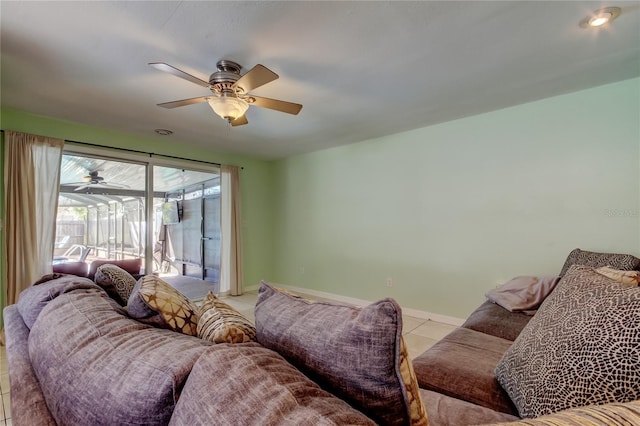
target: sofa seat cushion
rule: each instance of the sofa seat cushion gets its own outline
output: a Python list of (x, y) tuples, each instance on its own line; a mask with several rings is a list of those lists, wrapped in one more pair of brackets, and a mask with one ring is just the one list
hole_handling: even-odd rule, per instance
[[(375, 425), (375, 423), (340, 399), (325, 391), (305, 376), (277, 353), (252, 342), (240, 344), (219, 344), (210, 348), (195, 364), (174, 411), (170, 425), (286, 425)], [(224, 380), (219, 387), (214, 385), (222, 376)]]
[(522, 330), (530, 320), (532, 316), (519, 312), (511, 312), (498, 305), (487, 300), (472, 313), (463, 324), (462, 327), (512, 341), (515, 340)]
[(640, 269), (640, 259), (630, 254), (608, 253), (595, 252), (587, 251), (576, 248), (570, 252), (565, 262), (559, 275), (562, 277), (568, 272), (571, 266), (576, 265), (582, 265), (596, 268), (601, 267), (611, 267), (620, 270), (633, 270)]
[(437, 392), (421, 389), (421, 396), (428, 414), (429, 422), (429, 426), (446, 426), (479, 425), (487, 423), (508, 422), (521, 419), (517, 416), (492, 410), (488, 408), (465, 401), (447, 396)]
[(100, 288), (79, 289), (58, 296), (43, 309), (29, 336), (29, 355), (50, 411), (58, 424), (71, 425), (167, 425), (185, 380), (198, 357), (212, 344), (197, 338), (143, 324), (128, 317), (123, 309)]
[(420, 388), (437, 392), (475, 404), (508, 414), (517, 415), (517, 410), (494, 376), (495, 367), (512, 343), (511, 341), (464, 328), (457, 328), (415, 359), (413, 363)]

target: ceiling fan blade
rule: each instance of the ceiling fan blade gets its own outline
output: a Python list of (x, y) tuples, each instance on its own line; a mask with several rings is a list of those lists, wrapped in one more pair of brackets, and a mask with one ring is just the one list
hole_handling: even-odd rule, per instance
[(173, 75), (184, 79), (191, 82), (207, 88), (209, 87), (209, 83), (205, 81), (187, 73), (176, 68), (166, 63), (159, 62), (157, 63), (150, 63), (147, 64), (161, 71), (169, 73)]
[(280, 77), (278, 75), (261, 64), (258, 64), (245, 74), (232, 85), (232, 89), (241, 88), (246, 93), (256, 88), (275, 80)]
[(74, 189), (74, 191), (80, 191), (84, 189), (88, 188), (93, 185), (89, 184), (84, 184), (86, 185), (81, 185)]
[(303, 106), (300, 104), (267, 98), (250, 95), (250, 99), (254, 99), (249, 105), (253, 105), (283, 112), (295, 115), (299, 113)]
[(246, 115), (242, 115), (244, 116), (239, 117), (232, 121), (231, 122), (231, 126), (234, 126), (232, 127), (248, 124), (248, 119), (247, 121)]
[(159, 106), (165, 108), (169, 108), (169, 109), (198, 103), (207, 102), (212, 96), (206, 96), (193, 98), (169, 102), (157, 104)]

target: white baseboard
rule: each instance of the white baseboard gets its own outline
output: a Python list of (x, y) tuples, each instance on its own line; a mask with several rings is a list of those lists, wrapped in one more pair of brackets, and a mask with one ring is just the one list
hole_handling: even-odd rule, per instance
[[(357, 306), (365, 306), (371, 304), (373, 301), (350, 297), (316, 290), (275, 283), (269, 283), (275, 286), (284, 288), (294, 292), (325, 299), (329, 299)], [(417, 318), (457, 326), (464, 324), (465, 319), (455, 317), (432, 313), (411, 308), (407, 308), (401, 307), (403, 314)], [(244, 291), (256, 291), (260, 288), (256, 284), (255, 286), (245, 287)]]

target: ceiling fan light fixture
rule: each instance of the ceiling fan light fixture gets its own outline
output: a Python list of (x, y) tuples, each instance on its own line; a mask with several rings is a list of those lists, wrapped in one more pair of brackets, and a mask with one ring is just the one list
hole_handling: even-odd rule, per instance
[(593, 14), (584, 19), (581, 23), (582, 28), (597, 28), (602, 26), (611, 22), (619, 16), (622, 10), (618, 7), (607, 7), (605, 8), (599, 9), (593, 12)]
[(241, 98), (229, 96), (223, 96), (219, 97), (213, 97), (207, 101), (215, 113), (222, 118), (228, 121), (232, 121), (244, 115), (249, 107), (249, 104)]

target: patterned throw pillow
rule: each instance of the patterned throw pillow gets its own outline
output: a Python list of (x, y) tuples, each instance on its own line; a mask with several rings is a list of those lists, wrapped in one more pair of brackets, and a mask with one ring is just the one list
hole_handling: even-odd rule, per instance
[(103, 288), (109, 296), (118, 302), (122, 306), (126, 305), (136, 283), (136, 279), (130, 274), (128, 272), (117, 266), (112, 264), (104, 264), (99, 267), (96, 272), (94, 278), (94, 282)]
[(145, 323), (169, 329), (189, 335), (197, 336), (197, 327), (199, 316), (197, 306), (185, 296), (173, 287), (154, 275), (146, 275), (138, 280), (128, 301), (128, 312), (131, 317)]
[(496, 378), (515, 404), (521, 417), (532, 418), (571, 408), (595, 404), (632, 401), (640, 398), (640, 288), (622, 284), (598, 273), (592, 267), (572, 266), (505, 354), (496, 367)]
[(402, 337), (402, 319), (400, 307), (391, 299), (385, 299), (362, 308), (321, 302), (312, 302), (280, 291), (262, 281), (255, 310), (257, 339), (260, 344), (277, 352), (325, 389), (336, 395), (380, 424), (428, 426), (427, 414), (420, 396), (418, 383)]
[(199, 338), (216, 343), (242, 343), (255, 340), (256, 330), (252, 323), (235, 309), (219, 299), (210, 291), (205, 298), (200, 310), (200, 316), (197, 327), (197, 334)]
[(632, 270), (640, 268), (640, 260), (634, 256), (629, 254), (602, 253), (586, 251), (576, 248), (568, 256), (559, 276), (563, 277), (572, 265), (581, 265), (590, 266), (596, 268), (606, 266), (621, 270)]

